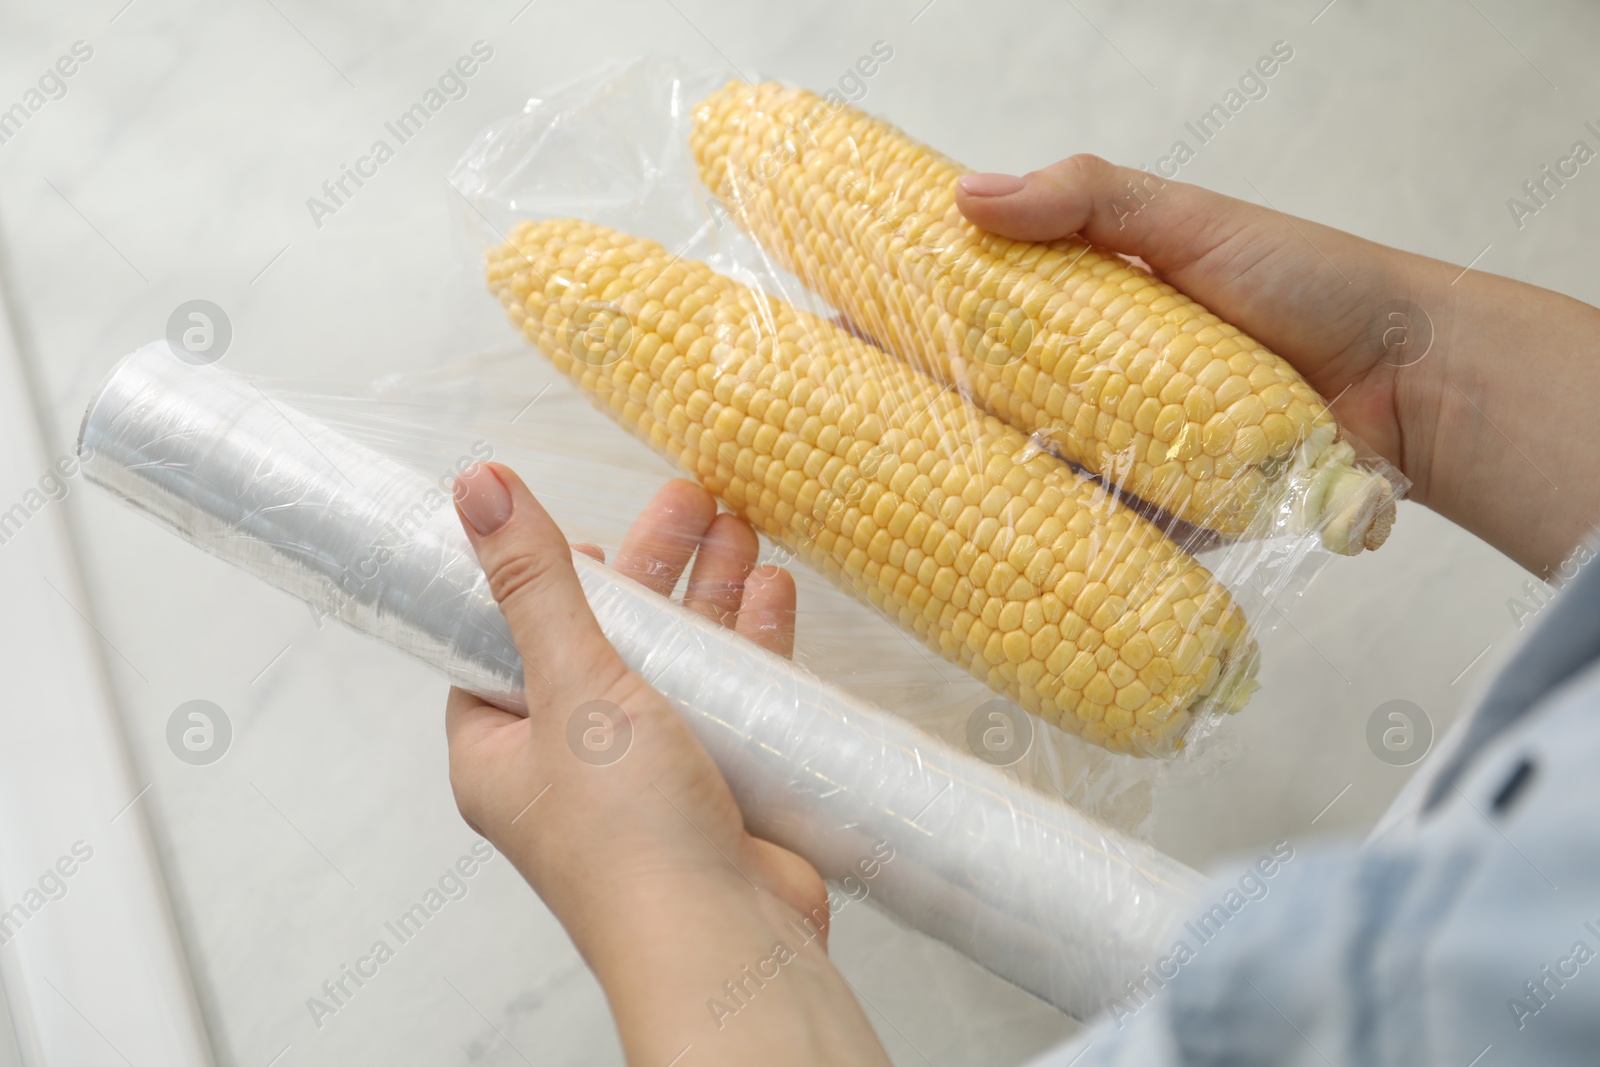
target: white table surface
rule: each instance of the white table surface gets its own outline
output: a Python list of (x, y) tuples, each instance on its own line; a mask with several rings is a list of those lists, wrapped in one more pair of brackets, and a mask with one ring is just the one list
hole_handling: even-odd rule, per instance
[[(506, 325), (465, 265), (447, 171), (473, 133), (529, 96), (607, 61), (652, 51), (826, 87), (877, 39), (895, 48), (864, 104), (982, 169), (1022, 170), (1083, 149), (1135, 164), (1151, 162), (1275, 40), (1290, 41), (1295, 57), (1184, 173), (1185, 178), (1392, 244), (1597, 300), (1600, 280), (1578, 222), (1600, 202), (1600, 174), (1587, 169), (1519, 231), (1504, 202), (1600, 118), (1592, 53), (1600, 18), (1588, 5), (1353, 1), (1198, 5), (897, 0), (893, 3), (501, 2), (470, 5), (109, 0), (76, 5), (0, 2), (0, 108), (81, 39), (94, 56), (0, 151), (0, 265), (52, 455), (70, 452), (88, 391), (117, 357), (160, 334), (176, 305), (201, 296), (225, 307), (235, 330), (227, 365), (252, 372), (355, 383), (447, 362), (506, 342)], [(221, 1064), (607, 1064), (620, 1058), (603, 999), (558, 926), (504, 861), (497, 861), (335, 1017), (315, 1027), (305, 1002), (470, 845), (445, 781), (441, 682), (368, 641), (316, 623), (303, 608), (186, 546), (97, 492), (75, 484), (65, 503), (84, 555), (86, 593), (141, 779), (215, 1052)], [(1210, 776), (1155, 790), (1154, 839), (1197, 865), (1284, 839), (1366, 831), (1411, 772), (1377, 761), (1364, 740), (1367, 715), (1390, 698), (1416, 701), (1441, 731), (1455, 718), (1517, 631), (1507, 604), (1528, 577), (1498, 553), (1418, 508), (1404, 504), (1392, 542), (1379, 554), (1335, 562), (1264, 643), (1263, 689), (1235, 727), (1243, 753)], [(1041, 1004), (864, 908), (841, 915), (832, 948), (899, 1064), (1017, 1063), (1074, 1028)], [(463, 99), (450, 104), (335, 216), (316, 228), (304, 202), (478, 39), (496, 50)], [(233, 750), (208, 768), (179, 762), (164, 741), (171, 710), (194, 697), (221, 704), (234, 724)], [(24, 554), (3, 549), (0, 566), (27, 566)]]

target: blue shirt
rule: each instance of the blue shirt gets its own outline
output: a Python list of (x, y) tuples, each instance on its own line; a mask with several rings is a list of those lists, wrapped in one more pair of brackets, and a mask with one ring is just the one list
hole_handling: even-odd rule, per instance
[(1475, 708), (1407, 788), (1372, 838), (1364, 844), (1270, 855), (1216, 891), (1230, 906), (1197, 918), (1174, 935), (1188, 951), (1162, 961), (1103, 1017), (1068, 1044), (1034, 1061), (1032, 1067), (1328, 1065), (1415, 1065), (1600, 1064), (1600, 567), (1588, 567), (1551, 603)]

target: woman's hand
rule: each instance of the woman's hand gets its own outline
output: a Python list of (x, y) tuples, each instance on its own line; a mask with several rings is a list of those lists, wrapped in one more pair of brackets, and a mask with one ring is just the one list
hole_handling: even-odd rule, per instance
[[(520, 718), (453, 689), (447, 715), (452, 785), (463, 817), (514, 863), (569, 933), (607, 991), (630, 1063), (667, 1064), (693, 1046), (695, 1063), (887, 1063), (852, 993), (825, 955), (828, 908), (826, 888), (815, 870), (797, 855), (750, 835), (725, 781), (692, 731), (666, 699), (626, 667), (601, 632), (577, 580), (565, 538), (518, 477), (493, 463), (463, 472), (455, 492), (465, 527), (524, 659), (529, 717)], [(758, 539), (746, 523), (718, 512), (711, 494), (687, 481), (673, 481), (660, 491), (634, 526), (612, 566), (667, 596), (692, 562), (684, 604), (782, 655), (792, 650), (795, 586), (781, 568), (754, 568)], [(793, 955), (772, 979), (753, 987), (743, 972), (772, 957), (779, 942)], [(741, 983), (749, 995), (734, 1003), (723, 986)], [(713, 997), (736, 1012), (713, 1012)]]
[(1600, 436), (1574, 429), (1588, 424), (1600, 399), (1600, 311), (1558, 294), (1387, 247), (1265, 207), (1082, 155), (1020, 177), (968, 174), (958, 194), (958, 206), (977, 225), (1012, 238), (1045, 242), (1077, 233), (1089, 241), (1144, 261), (1155, 273), (1289, 360), (1324, 397), (1347, 429), (1402, 470), (1413, 483), (1411, 496), (1477, 534), (1540, 574), (1559, 562), (1600, 519)]

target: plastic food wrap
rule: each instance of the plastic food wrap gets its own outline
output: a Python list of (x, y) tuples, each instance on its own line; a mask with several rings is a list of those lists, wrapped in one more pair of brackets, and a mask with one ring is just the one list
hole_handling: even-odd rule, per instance
[[(1327, 407), (1287, 364), (1124, 259), (1075, 241), (1030, 247), (979, 233), (953, 211), (953, 183), (961, 169), (839, 102), (769, 85), (755, 89), (646, 62), (569, 87), (482, 134), (453, 176), (487, 247), (488, 282), (526, 337), (600, 408), (715, 492), (730, 509), (1006, 698), (1069, 732), (1116, 752), (1167, 757), (1204, 737), (1249, 699), (1256, 659), (1252, 630), (1278, 617), (1267, 605), (1294, 594), (1327, 553), (1380, 544), (1404, 480), (1341, 433)], [(775, 264), (799, 269), (810, 290)]]
[[(843, 878), (868, 856), (880, 859), (868, 899), (1079, 1019), (1094, 1013), (1170, 946), (1169, 932), (1197, 900), (1203, 881), (1189, 869), (925, 734), (577, 553), (579, 578), (603, 630), (630, 666), (670, 698), (705, 743), (732, 787), (752, 831), (805, 856), (826, 878)], [(523, 709), (520, 660), (446, 494), (434, 480), (350, 439), (243, 376), (181, 361), (158, 342), (122, 360), (92, 401), (80, 432), (86, 476), (191, 542), (302, 599), (316, 609), (416, 656), (464, 687), (506, 708)]]

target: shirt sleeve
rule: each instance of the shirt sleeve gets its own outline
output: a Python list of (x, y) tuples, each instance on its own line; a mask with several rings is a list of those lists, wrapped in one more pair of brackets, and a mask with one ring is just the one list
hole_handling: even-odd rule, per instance
[(1294, 853), (1266, 878), (1254, 862), (1215, 883), (1215, 901), (1174, 933), (1172, 950), (1131, 980), (1104, 1015), (1069, 1044), (1034, 1061), (1033, 1067), (1103, 1067), (1437, 1064), (1489, 1067), (1510, 1063), (1585, 1064), (1600, 1062), (1600, 707), (1600, 668), (1592, 666), (1569, 679), (1483, 749), (1415, 826), (1382, 841), (1334, 848), (1286, 844)]

